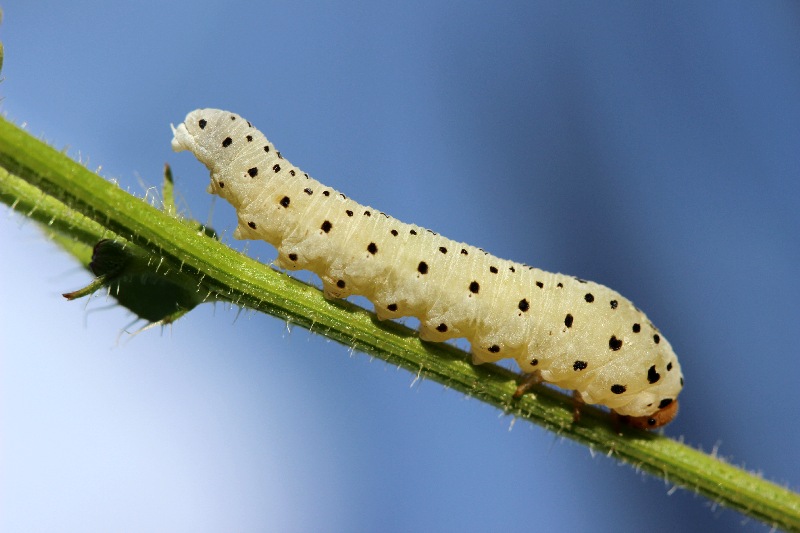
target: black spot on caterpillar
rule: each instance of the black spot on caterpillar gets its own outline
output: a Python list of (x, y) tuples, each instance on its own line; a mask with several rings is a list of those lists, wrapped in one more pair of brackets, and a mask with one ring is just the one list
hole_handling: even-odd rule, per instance
[(576, 392), (584, 403), (606, 405), (636, 427), (653, 428), (666, 424), (677, 414), (677, 396), (682, 387), (682, 373), (671, 346), (631, 302), (605, 286), (566, 275), (550, 273), (493, 256), (476, 247), (453, 241), (423, 228), (401, 222), (389, 216), (371, 217), (372, 210), (339, 193), (315, 195), (306, 191), (330, 190), (285, 160), (263, 134), (238, 115), (221, 110), (205, 109), (191, 112), (173, 132), (172, 148), (176, 151), (189, 150), (211, 171), (209, 191), (229, 201), (237, 209), (238, 223), (234, 238), (264, 240), (278, 248), (277, 266), (291, 270), (306, 269), (320, 276), (326, 298), (343, 298), (355, 293), (370, 299), (380, 320), (412, 315), (420, 320), (419, 336), (422, 340), (439, 342), (460, 336), (470, 341), (474, 364), (511, 358), (536, 378)]

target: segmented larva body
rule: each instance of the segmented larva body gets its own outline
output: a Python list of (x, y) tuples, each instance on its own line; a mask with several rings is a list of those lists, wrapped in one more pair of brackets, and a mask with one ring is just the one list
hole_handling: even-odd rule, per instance
[(419, 336), (422, 340), (439, 342), (462, 336), (470, 341), (475, 364), (513, 358), (522, 370), (563, 388), (575, 390), (585, 403), (605, 405), (639, 427), (659, 427), (674, 417), (683, 380), (678, 361), (669, 343), (631, 302), (605, 286), (560, 274), (554, 274), (493, 256), (478, 248), (454, 241), (420, 227), (401, 222), (381, 212), (361, 205), (315, 180), (284, 159), (263, 134), (238, 115), (221, 110), (207, 109), (192, 111), (174, 131), (172, 146), (175, 151), (189, 150), (211, 171), (209, 191), (229, 201), (238, 211), (237, 239), (263, 239), (278, 249), (277, 266), (290, 270), (307, 269), (320, 276), (326, 297), (343, 298), (355, 293), (370, 299), (380, 320), (413, 315), (420, 320)]

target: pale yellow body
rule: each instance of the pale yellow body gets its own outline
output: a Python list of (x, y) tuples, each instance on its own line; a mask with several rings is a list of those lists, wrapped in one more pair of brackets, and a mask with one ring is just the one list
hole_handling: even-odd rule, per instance
[[(234, 237), (244, 239), (263, 239), (279, 249), (277, 266), (288, 269), (307, 269), (320, 275), (326, 296), (339, 299), (356, 293), (370, 299), (380, 319), (413, 316), (421, 320), (420, 338), (435, 342), (463, 336), (470, 341), (476, 364), (513, 357), (524, 372), (537, 373), (545, 381), (577, 391), (585, 403), (606, 405), (622, 416), (649, 417), (666, 408), (673, 417), (683, 380), (678, 361), (671, 347), (641, 311), (615, 291), (598, 284), (500, 259), (472, 246), (452, 241), (418, 226), (405, 224), (376, 210), (363, 206), (316, 181), (283, 159), (263, 135), (237, 114), (210, 109), (193, 111), (174, 131), (173, 149), (192, 151), (211, 172), (209, 191), (226, 199), (237, 209), (239, 222)], [(649, 426), (665, 424), (650, 420)]]

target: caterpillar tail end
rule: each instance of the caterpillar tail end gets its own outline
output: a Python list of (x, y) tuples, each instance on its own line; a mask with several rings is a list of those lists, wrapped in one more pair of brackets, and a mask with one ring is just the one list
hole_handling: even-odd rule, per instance
[(177, 129), (174, 125), (170, 124), (172, 130), (173, 136), (171, 143), (172, 150), (175, 152), (185, 151), (190, 149), (192, 139), (184, 123), (180, 123)]

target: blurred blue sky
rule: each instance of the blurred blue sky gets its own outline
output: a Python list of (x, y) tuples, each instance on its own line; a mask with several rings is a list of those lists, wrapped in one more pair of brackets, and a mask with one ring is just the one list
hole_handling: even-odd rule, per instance
[[(209, 219), (230, 243), (234, 211), (206, 195), (207, 173), (190, 155), (171, 153), (169, 126), (197, 107), (219, 107), (240, 113), (262, 130), (290, 160), (315, 177), (366, 204), (507, 258), (601, 282), (631, 298), (658, 325), (678, 352), (686, 379), (679, 416), (664, 432), (798, 490), (800, 483), (798, 400), (800, 301), (800, 8), (796, 2), (569, 2), (478, 3), (156, 2), (119, 3), (7, 1), (0, 33), (6, 55), (0, 92), (4, 114), (138, 196), (160, 185), (163, 162), (173, 164), (182, 208), (197, 219)], [(532, 531), (767, 531), (766, 527), (609, 460), (526, 423), (515, 423), (487, 406), (409, 374), (267, 316), (218, 305), (199, 308), (170, 328), (116, 337), (132, 317), (101, 296), (88, 303), (65, 301), (59, 293), (84, 285), (90, 277), (22, 218), (6, 212), (0, 222), (2, 310), (0, 314), (0, 530), (7, 531)], [(268, 262), (275, 256), (270, 246), (250, 243), (247, 252)]]

